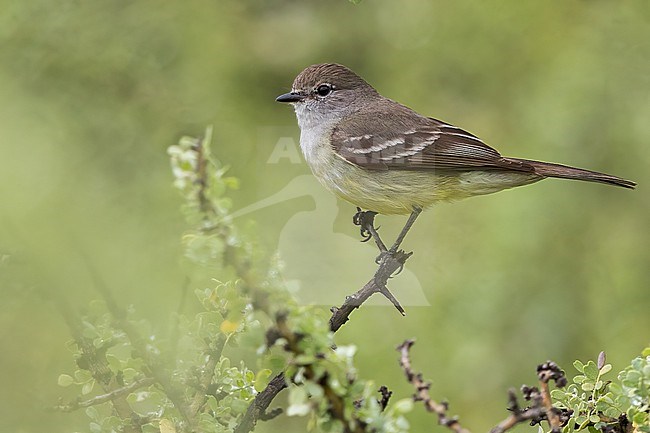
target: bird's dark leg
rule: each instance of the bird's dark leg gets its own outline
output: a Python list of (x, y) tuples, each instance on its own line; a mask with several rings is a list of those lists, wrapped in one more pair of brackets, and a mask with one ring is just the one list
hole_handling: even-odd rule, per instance
[(396, 252), (400, 246), (406, 235), (412, 226), (419, 215), (421, 213), (422, 209), (418, 207), (414, 207), (412, 212), (407, 221), (405, 225), (392, 246), (389, 251), (392, 253)]
[[(380, 255), (375, 259), (379, 267), (374, 277), (374, 291), (382, 293), (398, 310), (404, 316), (405, 312), (399, 302), (386, 287), (386, 281), (393, 275), (399, 274), (403, 270), (405, 262), (413, 253), (406, 253), (399, 248), (406, 235), (421, 212), (422, 208), (414, 207), (412, 212), (403, 228), (392, 247), (388, 250), (378, 234), (374, 226), (374, 219), (377, 213), (372, 211), (363, 211), (357, 206), (357, 212), (353, 218), (353, 224), (360, 226), (360, 233), (365, 243), (373, 237), (380, 251)], [(379, 277), (383, 275), (383, 279)]]
[[(399, 248), (406, 235), (423, 209), (414, 207), (412, 212), (403, 228), (394, 243), (389, 250), (382, 250), (382, 251), (375, 261), (379, 264), (385, 257), (383, 256), (388, 256), (395, 257), (399, 253), (403, 255), (407, 254), (402, 251), (398, 251)], [(400, 274), (403, 269), (403, 261), (400, 267), (399, 267), (394, 275)], [(406, 256), (407, 259), (412, 253), (408, 253)]]
[(372, 238), (373, 238), (377, 246), (382, 253), (387, 251), (387, 249), (377, 232), (377, 230), (374, 226), (374, 219), (377, 213), (373, 211), (361, 211), (363, 210), (357, 206), (357, 213), (353, 217), (353, 224), (360, 226), (360, 233), (363, 238), (361, 242), (366, 242)]

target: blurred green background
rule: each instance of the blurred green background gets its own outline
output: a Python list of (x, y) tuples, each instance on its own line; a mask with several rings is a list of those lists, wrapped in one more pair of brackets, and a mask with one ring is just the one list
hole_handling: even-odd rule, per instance
[[(617, 370), (650, 342), (650, 249), (648, 243), (650, 140), (650, 1), (498, 0), (417, 1), (367, 0), (356, 6), (346, 1), (121, 1), (105, 2), (0, 0), (0, 348), (1, 397), (0, 432), (86, 431), (88, 422), (83, 413), (61, 414), (45, 411), (63, 394), (56, 384), (58, 373), (72, 369), (66, 324), (47, 297), (63, 297), (80, 311), (96, 294), (93, 272), (106, 282), (123, 305), (131, 304), (159, 330), (166, 330), (170, 313), (176, 309), (184, 279), (179, 238), (186, 227), (178, 210), (182, 200), (173, 188), (166, 148), (185, 134), (200, 135), (207, 124), (215, 125), (213, 153), (243, 182), (233, 198), (236, 209), (270, 196), (309, 170), (304, 163), (266, 163), (279, 139), (299, 136), (292, 110), (273, 101), (275, 96), (288, 90), (295, 75), (309, 64), (334, 61), (350, 66), (388, 97), (472, 131), (506, 155), (560, 162), (620, 175), (640, 183), (635, 192), (599, 185), (555, 180), (437, 208), (422, 215), (404, 246), (415, 251), (408, 268), (419, 280), (430, 307), (410, 307), (404, 319), (388, 306), (368, 306), (357, 312), (337, 336), (339, 344), (357, 343), (359, 374), (388, 386), (401, 397), (412, 393), (396, 363), (395, 345), (415, 336), (414, 365), (433, 381), (432, 396), (448, 399), (467, 427), (482, 432), (505, 416), (506, 388), (534, 382), (534, 365), (549, 358), (569, 369), (574, 358), (592, 358), (604, 349)], [(297, 213), (314, 209), (314, 201), (302, 196), (242, 218), (256, 220), (261, 243), (272, 253), (287, 222)], [(355, 207), (339, 201), (335, 227), (311, 227), (319, 236), (358, 235), (350, 220)], [(282, 417), (259, 427), (260, 432), (305, 431), (305, 420)], [(350, 269), (335, 276), (341, 287), (352, 293), (369, 275)], [(336, 252), (341, 263), (359, 263), (363, 246), (350, 237), (349, 247)], [(415, 432), (434, 429), (435, 419), (418, 408), (411, 417)], [(405, 219), (380, 216), (383, 236), (393, 237)], [(295, 251), (314, 251), (307, 241), (294, 244)]]

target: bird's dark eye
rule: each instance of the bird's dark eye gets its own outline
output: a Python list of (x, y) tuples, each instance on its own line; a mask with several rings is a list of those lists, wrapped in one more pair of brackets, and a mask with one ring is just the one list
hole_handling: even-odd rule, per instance
[(331, 85), (327, 84), (322, 84), (317, 87), (316, 92), (319, 96), (324, 97), (328, 95), (332, 92), (333, 88)]

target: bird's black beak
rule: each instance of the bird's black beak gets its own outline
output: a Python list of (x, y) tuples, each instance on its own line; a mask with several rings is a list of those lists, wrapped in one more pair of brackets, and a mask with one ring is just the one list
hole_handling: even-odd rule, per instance
[(298, 92), (290, 92), (281, 95), (276, 98), (276, 102), (289, 103), (300, 102), (306, 98), (306, 95), (303, 94)]

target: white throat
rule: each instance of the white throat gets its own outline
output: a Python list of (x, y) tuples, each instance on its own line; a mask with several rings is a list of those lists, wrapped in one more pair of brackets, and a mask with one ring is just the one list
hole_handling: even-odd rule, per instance
[(337, 123), (337, 119), (318, 112), (303, 104), (295, 104), (294, 107), (301, 132), (300, 141), (301, 148), (307, 162), (313, 171), (324, 165), (334, 157), (334, 153), (329, 144), (330, 137), (333, 130)]

